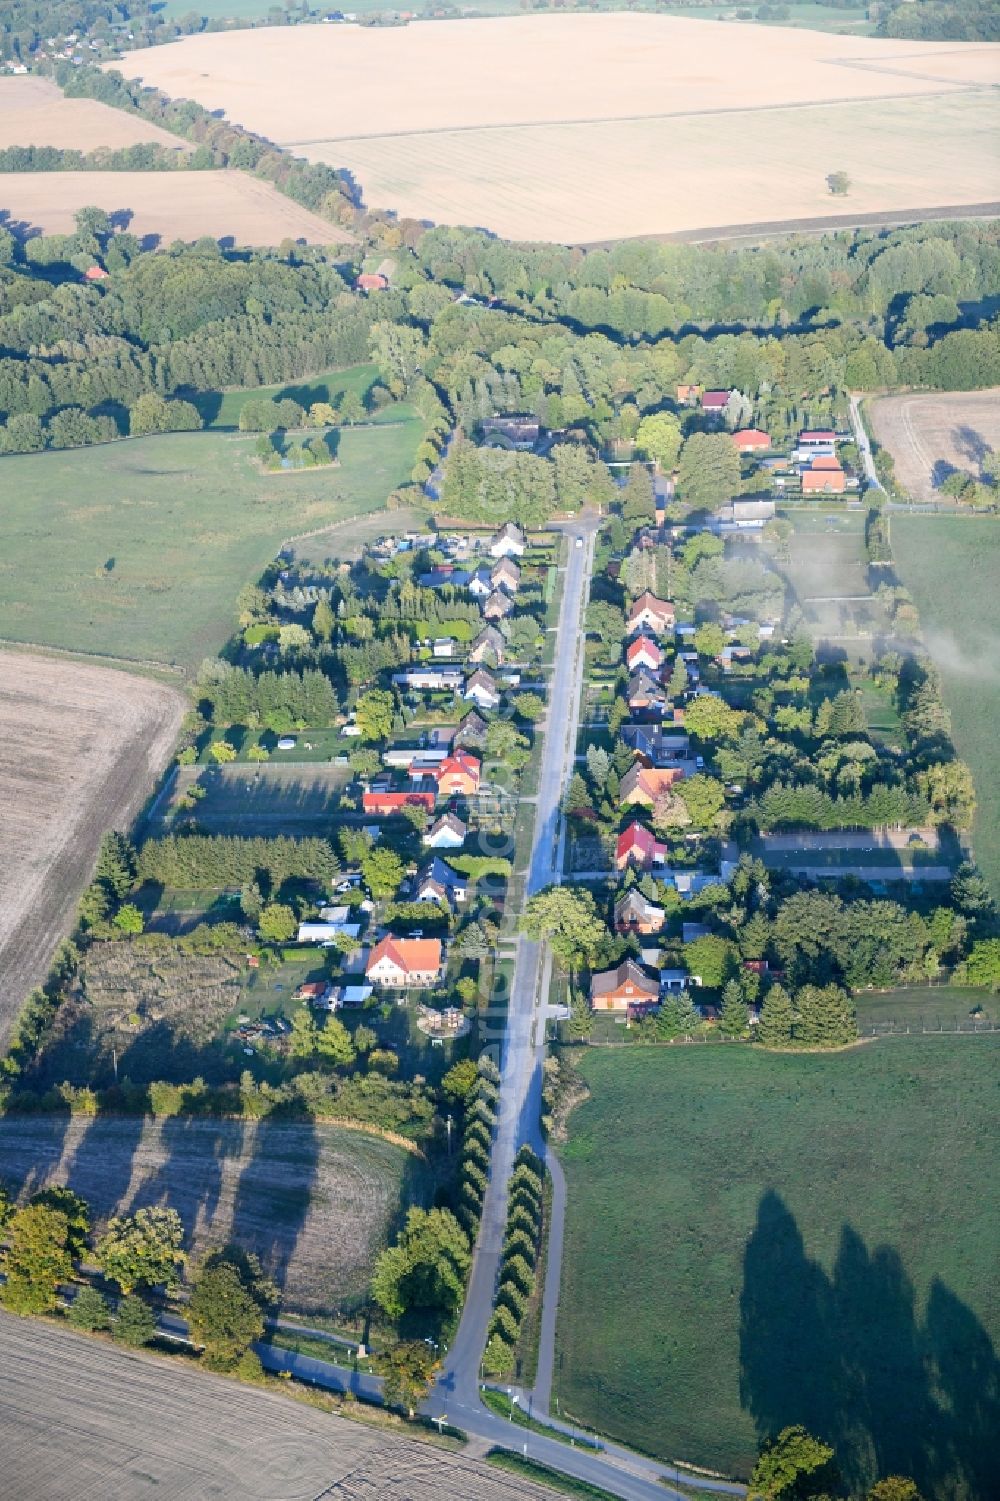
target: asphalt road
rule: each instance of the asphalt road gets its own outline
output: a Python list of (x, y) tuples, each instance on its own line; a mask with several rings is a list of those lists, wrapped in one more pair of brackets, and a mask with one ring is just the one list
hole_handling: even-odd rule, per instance
[(862, 459), (867, 487), (879, 490), (883, 489), (876, 472), (869, 439), (860, 412), (860, 397), (855, 395), (850, 397), (850, 412), (855, 441)]

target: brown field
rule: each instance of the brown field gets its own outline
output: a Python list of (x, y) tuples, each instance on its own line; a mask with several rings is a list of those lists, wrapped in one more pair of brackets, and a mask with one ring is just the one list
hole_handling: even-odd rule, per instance
[(554, 1492), (474, 1459), (308, 1407), (279, 1394), (248, 1387), (177, 1360), (142, 1355), (41, 1322), (0, 1313), (0, 1407), (5, 1493), (22, 1501), (136, 1500), (156, 1492), (172, 1501), (310, 1501), (321, 1496), (334, 1501), (457, 1501), (554, 1501)]
[(279, 193), (275, 188), (240, 171), (194, 172), (49, 172), (0, 174), (0, 208), (20, 231), (40, 230), (47, 234), (73, 232), (75, 212), (92, 204), (113, 213), (128, 213), (128, 229), (140, 236), (155, 236), (166, 245), (176, 239), (193, 240), (205, 235), (218, 239), (229, 239), (236, 245), (276, 245), (286, 238), (324, 245), (350, 240), (350, 234)]
[(89, 1201), (98, 1225), (112, 1215), (155, 1204), (175, 1208), (185, 1225), (187, 1247), (195, 1257), (231, 1238), (258, 1255), (282, 1288), (283, 1308), (316, 1313), (348, 1306), (365, 1293), (375, 1255), (383, 1248), (402, 1203), (425, 1202), (430, 1178), (421, 1158), (377, 1136), (332, 1125), (191, 1118), (105, 1117), (97, 1120), (9, 1116), (0, 1120), (0, 1153), (5, 1179), (24, 1196), (51, 1183), (67, 1184)]
[(979, 477), (983, 455), (1000, 448), (1000, 388), (987, 391), (906, 395), (880, 398), (870, 404), (869, 415), (874, 436), (894, 457), (896, 474), (908, 493), (918, 501), (931, 501), (940, 498), (937, 493), (940, 483), (954, 469)]
[[(300, 28), (203, 35), (129, 55), (128, 70), (174, 95), (189, 96), (311, 158), (353, 171), (369, 204), (440, 222), (475, 224), (515, 238), (549, 238), (577, 242), (741, 224), (982, 204), (996, 198), (1000, 132), (992, 86), (1000, 79), (1000, 47), (983, 44), (899, 42), (708, 21), (622, 14), (514, 17), (391, 28)], [(830, 197), (825, 175), (843, 168), (855, 183), (847, 200)]]
[(0, 77), (0, 149), (12, 146), (42, 146), (89, 151), (100, 147), (115, 148), (153, 142), (186, 154), (190, 148), (176, 136), (139, 118), (94, 100), (65, 98), (53, 81), (36, 76)]
[(170, 754), (185, 706), (181, 695), (166, 686), (110, 669), (2, 650), (0, 658), (0, 1040), (2, 1044), (27, 992), (44, 979), (54, 948), (70, 926), (75, 904), (89, 876), (102, 833), (129, 825)]

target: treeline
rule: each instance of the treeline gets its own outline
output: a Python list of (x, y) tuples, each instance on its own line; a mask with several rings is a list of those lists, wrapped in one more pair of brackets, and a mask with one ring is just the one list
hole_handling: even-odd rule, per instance
[(819, 830), (872, 829), (921, 826), (929, 820), (929, 809), (926, 802), (903, 787), (875, 784), (866, 795), (834, 796), (815, 785), (792, 786), (779, 781), (772, 784), (763, 795), (752, 804), (751, 811), (761, 829), (768, 831), (781, 828), (810, 828)]
[(337, 697), (328, 677), (318, 670), (253, 673), (220, 661), (213, 661), (204, 668), (197, 684), (197, 696), (203, 713), (215, 723), (221, 725), (262, 726), (279, 732), (291, 726), (325, 727), (334, 723), (338, 710)]
[(339, 862), (329, 842), (321, 838), (211, 836), (195, 835), (170, 835), (160, 839), (147, 840), (138, 854), (137, 876), (140, 881), (158, 883), (165, 887), (183, 889), (240, 887), (253, 884), (264, 874), (272, 890), (279, 888), (285, 881), (299, 879), (328, 882), (338, 874)]
[(12, 146), (0, 150), (0, 173), (75, 171), (166, 171), (183, 170), (193, 166), (192, 157), (178, 148), (168, 148), (157, 142), (146, 142), (118, 148), (99, 147), (86, 152), (69, 148), (29, 146)]
[(526, 1145), (518, 1152), (508, 1188), (508, 1208), (494, 1310), (489, 1327), (487, 1344), (483, 1359), (484, 1368), (491, 1376), (511, 1373), (515, 1347), (520, 1337), (525, 1312), (535, 1287), (543, 1224), (544, 1167), (540, 1158)]
[(884, 0), (878, 7), (876, 35), (893, 38), (932, 40), (1000, 41), (1000, 12), (993, 0), (919, 0), (918, 4), (909, 0)]
[(173, 100), (157, 89), (128, 81), (117, 70), (105, 71), (90, 66), (75, 68), (63, 64), (55, 70), (57, 80), (68, 97), (88, 97), (131, 113), (189, 140), (198, 147), (190, 164), (244, 169), (269, 182), (291, 198), (334, 223), (347, 226), (357, 218), (351, 187), (339, 173), (325, 164), (309, 163), (276, 147), (265, 138), (221, 119), (192, 100)]

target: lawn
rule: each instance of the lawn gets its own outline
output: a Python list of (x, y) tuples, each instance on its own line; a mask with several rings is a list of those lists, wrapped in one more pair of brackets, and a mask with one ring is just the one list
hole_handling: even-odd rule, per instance
[[(306, 410), (317, 401), (334, 404), (349, 391), (364, 400), (378, 377), (375, 365), (367, 364), (340, 370), (325, 371), (312, 378), (276, 385), (253, 388), (238, 388), (222, 392), (208, 391), (185, 393), (197, 408), (204, 422), (211, 428), (232, 430), (238, 428), (239, 414), (244, 404), (251, 399), (261, 400), (291, 398)], [(375, 414), (371, 421), (387, 421), (396, 415), (396, 409), (388, 407)]]
[(56, 451), (3, 458), (4, 545), (0, 562), (0, 637), (119, 658), (175, 664), (188, 671), (221, 648), (234, 623), (234, 603), (241, 585), (258, 576), (284, 539), (382, 508), (390, 491), (408, 477), (422, 430), (421, 421), (401, 406), (399, 425), (349, 429), (339, 434), (338, 465), (321, 470), (265, 475), (253, 460), (254, 438), (213, 432), (159, 436), (69, 452)]
[(975, 1023), (973, 1011), (981, 1012), (981, 1020), (995, 1022), (1000, 1021), (1000, 1007), (997, 995), (985, 989), (959, 986), (912, 986), (885, 992), (857, 992), (855, 998), (859, 1026), (863, 1031), (868, 1028), (902, 1031), (913, 1029), (962, 1026), (972, 1029)]
[(1000, 1493), (998, 1366), (991, 1342), (1000, 1332), (1000, 1312), (991, 1275), (999, 1210), (993, 1141), (998, 1051), (995, 1037), (893, 1040), (830, 1056), (780, 1056), (733, 1048), (586, 1051), (579, 1066), (592, 1095), (571, 1117), (569, 1142), (562, 1152), (569, 1188), (556, 1389), (563, 1414), (660, 1456), (746, 1476), (759, 1437), (797, 1421), (834, 1443), (851, 1490), (864, 1489), (877, 1471), (914, 1475), (925, 1494), (966, 1501)]
[(953, 716), (953, 737), (959, 756), (970, 764), (977, 787), (978, 808), (973, 835), (976, 858), (996, 897), (1000, 900), (1000, 798), (997, 785), (996, 724), (1000, 709), (1000, 681), (995, 648), (1000, 635), (1000, 527), (993, 519), (952, 516), (930, 517), (899, 513), (892, 516), (891, 535), (897, 570), (920, 611), (923, 636), (942, 673), (945, 701)]

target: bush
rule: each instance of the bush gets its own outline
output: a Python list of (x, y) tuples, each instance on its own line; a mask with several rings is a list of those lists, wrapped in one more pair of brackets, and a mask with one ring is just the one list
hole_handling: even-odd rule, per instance
[(113, 1330), (115, 1340), (134, 1348), (146, 1345), (156, 1336), (156, 1322), (153, 1312), (145, 1301), (139, 1296), (134, 1294), (126, 1297), (119, 1303)]
[(74, 1328), (90, 1332), (98, 1330), (107, 1330), (111, 1324), (111, 1316), (107, 1302), (100, 1292), (95, 1288), (88, 1286), (83, 1288), (77, 1293), (68, 1310), (67, 1320)]

